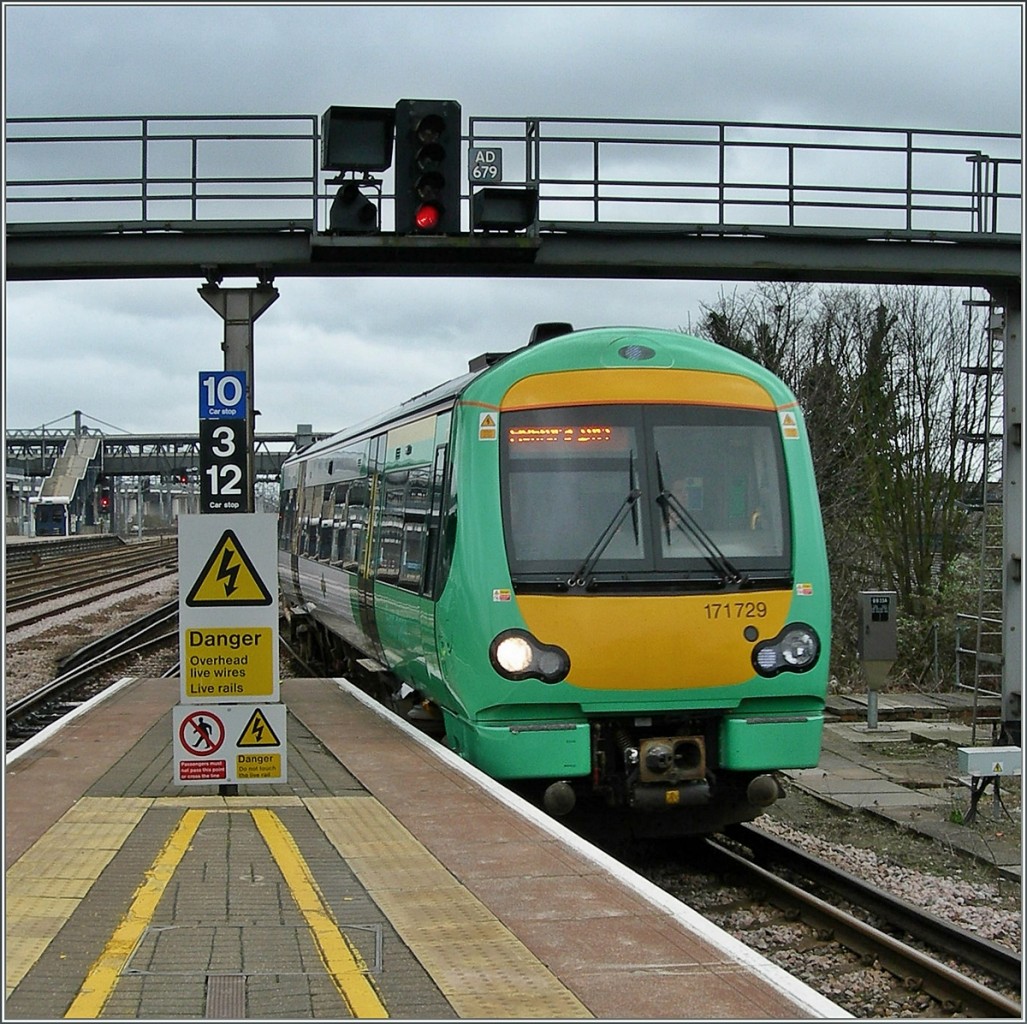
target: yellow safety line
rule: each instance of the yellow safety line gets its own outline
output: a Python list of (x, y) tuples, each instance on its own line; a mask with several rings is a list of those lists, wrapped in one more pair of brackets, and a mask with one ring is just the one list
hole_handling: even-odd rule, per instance
[(344, 936), (322, 901), (318, 887), (303, 857), (290, 834), (271, 810), (250, 809), (255, 823), (285, 879), (296, 903), (307, 923), (329, 975), (355, 1018), (385, 1018), (389, 1015), (366, 974), (366, 967), (361, 957)]
[(146, 874), (145, 880), (136, 891), (131, 906), (117, 927), (100, 956), (91, 967), (77, 995), (65, 1015), (66, 1018), (95, 1018), (99, 1017), (116, 984), (120, 974), (150, 922), (167, 885), (188, 848), (206, 813), (202, 810), (189, 810), (183, 814), (176, 828)]

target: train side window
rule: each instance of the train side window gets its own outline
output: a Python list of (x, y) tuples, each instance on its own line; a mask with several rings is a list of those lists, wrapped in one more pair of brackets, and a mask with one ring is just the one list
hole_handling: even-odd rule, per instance
[(334, 485), (325, 485), (324, 494), (319, 511), (318, 543), (317, 558), (322, 561), (329, 561), (331, 557), (333, 535)]
[(301, 553), (311, 558), (316, 558), (317, 554), (323, 492), (323, 485), (319, 484), (311, 488), (306, 495), (306, 514), (304, 518), (304, 535)]
[(368, 517), (368, 506), (369, 486), (366, 477), (352, 482), (349, 487), (346, 508), (346, 525), (345, 538), (340, 555), (343, 567), (348, 570), (356, 571), (363, 557)]
[(416, 593), (420, 591), (425, 565), (424, 561), (426, 544), (429, 467), (415, 467), (409, 471), (404, 491), (403, 542), (400, 567), (399, 585)]
[(295, 555), (303, 554), (303, 517), (305, 509), (305, 496), (304, 483), (306, 474), (304, 463), (300, 463), (295, 470), (295, 476), (288, 482), (292, 484), (291, 497), (291, 512), (289, 525), (290, 531), (287, 543), (288, 550)]
[(332, 536), (330, 556), (330, 564), (337, 566), (342, 564), (346, 545), (347, 511), (347, 503), (350, 484), (343, 482), (335, 484), (334, 506), (331, 510), (331, 528)]
[(380, 527), (381, 533), (377, 578), (415, 592), (419, 592), (424, 569), (424, 557), (428, 468), (424, 466), (390, 471), (383, 476), (384, 502)]
[(291, 542), (296, 514), (296, 490), (282, 491), (281, 504), (279, 515), (279, 532), (278, 545), (280, 550), (285, 551), (291, 550)]
[(379, 546), (378, 557), (375, 574), (376, 578), (384, 582), (396, 582), (399, 577), (399, 570), (402, 547), (402, 519), (386, 512), (382, 517), (379, 527)]

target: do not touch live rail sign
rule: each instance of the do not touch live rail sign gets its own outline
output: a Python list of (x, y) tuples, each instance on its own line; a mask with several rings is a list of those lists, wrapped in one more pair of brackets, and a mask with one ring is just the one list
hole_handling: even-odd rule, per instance
[(239, 783), (278, 783), (287, 781), (286, 732), (286, 707), (281, 704), (255, 705), (209, 705), (178, 705), (173, 710), (174, 781), (180, 784)]

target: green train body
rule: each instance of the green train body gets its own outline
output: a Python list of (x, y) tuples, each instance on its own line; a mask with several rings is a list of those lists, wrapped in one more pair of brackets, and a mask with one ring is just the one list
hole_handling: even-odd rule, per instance
[(294, 456), (283, 466), (279, 554), (281, 592), (294, 630), (339, 672), (361, 674), (387, 703), (437, 716), (448, 747), (497, 780), (538, 780), (548, 809), (563, 814), (586, 794), (626, 810), (639, 832), (701, 833), (756, 816), (782, 793), (776, 771), (816, 766), (819, 758), (829, 659), (831, 596), (818, 498), (802, 413), (789, 389), (771, 373), (729, 350), (684, 334), (636, 328), (600, 328), (559, 334), (507, 354), (479, 357), (467, 374)]

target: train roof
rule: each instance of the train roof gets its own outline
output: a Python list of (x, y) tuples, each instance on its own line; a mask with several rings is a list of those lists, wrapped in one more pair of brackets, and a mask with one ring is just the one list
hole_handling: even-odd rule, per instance
[(302, 458), (335, 448), (343, 440), (356, 440), (363, 436), (372, 434), (385, 425), (396, 423), (434, 407), (450, 405), (472, 380), (488, 367), (483, 367), (450, 380), (403, 402), (399, 405), (340, 431), (302, 450), (288, 460)]
[(509, 357), (528, 350), (543, 342), (554, 338), (576, 334), (596, 333), (612, 338), (622, 334), (651, 335), (676, 335), (679, 339), (702, 343), (717, 351), (717, 360), (727, 365), (746, 364), (757, 378), (773, 376), (767, 370), (741, 355), (707, 340), (665, 329), (634, 326), (609, 326), (585, 329), (577, 332), (569, 323), (546, 323), (536, 325), (527, 344), (506, 352), (485, 352), (470, 360), (468, 372), (444, 382), (366, 420), (337, 432), (291, 456), (287, 461), (302, 460), (320, 453), (332, 451), (343, 441), (355, 441), (378, 432), (384, 427), (398, 424), (432, 409), (451, 407), (473, 381), (491, 368)]

